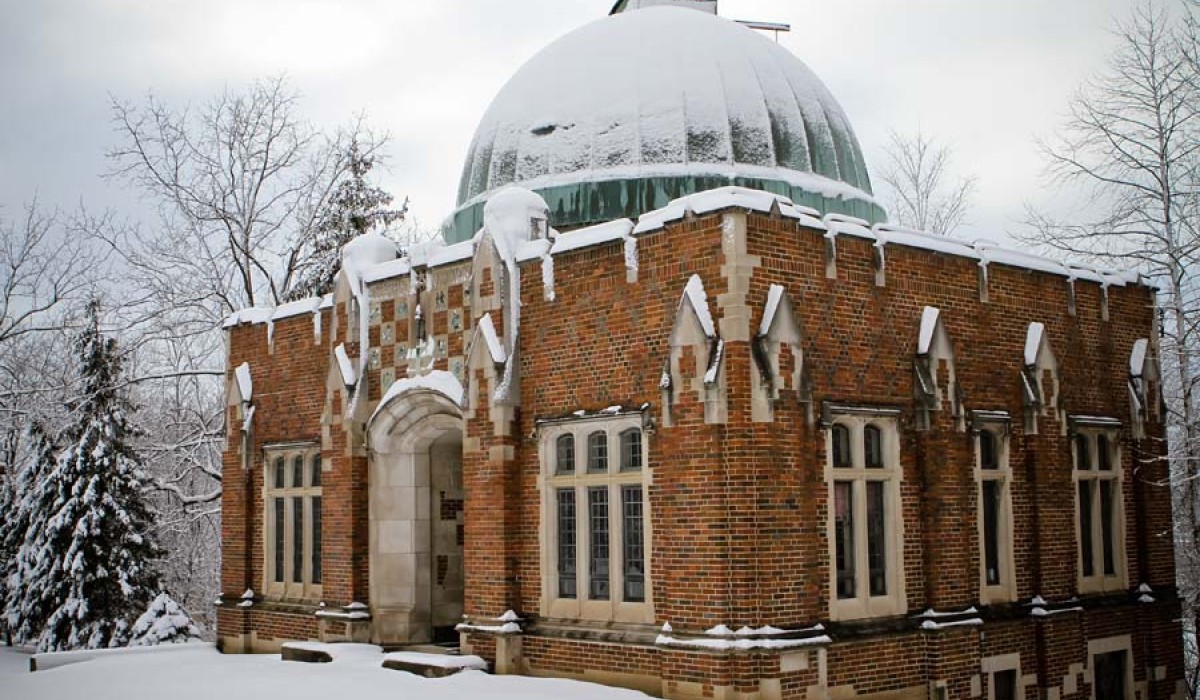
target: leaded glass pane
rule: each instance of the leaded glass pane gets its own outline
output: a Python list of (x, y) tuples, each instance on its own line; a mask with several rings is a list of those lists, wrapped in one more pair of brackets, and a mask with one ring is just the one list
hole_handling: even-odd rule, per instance
[(867, 547), (869, 578), (869, 593), (873, 596), (887, 595), (887, 568), (886, 563), (887, 547), (886, 538), (885, 483), (874, 481), (866, 482)]
[(644, 524), (643, 523), (643, 491), (641, 486), (633, 485), (625, 485), (622, 489), (623, 578), (623, 597), (626, 602), (645, 602)]
[(979, 434), (980, 466), (982, 470), (995, 470), (999, 468), (998, 458), (997, 443), (995, 435), (991, 432), (987, 430), (983, 430)]
[(864, 460), (866, 468), (879, 469), (883, 467), (882, 441), (881, 430), (877, 426), (869, 425), (864, 428)]
[(1097, 437), (1097, 451), (1100, 471), (1112, 471), (1112, 462), (1109, 438), (1102, 434)]
[(574, 474), (575, 470), (575, 442), (573, 434), (565, 434), (558, 437), (556, 441), (556, 451), (555, 474)]
[(1086, 436), (1082, 435), (1076, 435), (1074, 439), (1076, 455), (1076, 469), (1080, 471), (1086, 471), (1091, 470), (1090, 445)]
[(1101, 539), (1104, 574), (1112, 576), (1116, 574), (1115, 563), (1114, 519), (1114, 483), (1108, 480), (1102, 480), (1099, 484), (1101, 527)]
[(574, 489), (559, 489), (556, 493), (558, 545), (557, 560), (558, 584), (558, 594), (560, 598), (573, 598), (577, 597), (576, 554), (576, 495)]
[(588, 511), (590, 556), (589, 561), (589, 599), (594, 600), (610, 600), (609, 571), (609, 492), (607, 486), (588, 488)]
[(292, 480), (291, 487), (296, 488), (304, 487), (304, 459), (300, 456), (296, 456), (293, 461), (292, 476)]
[(319, 495), (311, 499), (311, 525), (312, 529), (311, 540), (312, 544), (311, 559), (311, 583), (316, 584), (322, 583), (322, 499)]
[[(274, 582), (279, 583), (284, 582), (284, 552), (285, 530), (285, 499), (281, 498), (273, 499), (274, 509)], [(280, 477), (282, 475), (282, 459), (278, 460)]]
[(1094, 561), (1094, 551), (1092, 525), (1093, 506), (1092, 502), (1093, 482), (1089, 480), (1080, 480), (1078, 484), (1079, 527), (1081, 556), (1083, 573), (1085, 577), (1093, 576), (1095, 572)]
[(835, 558), (837, 597), (841, 599), (856, 597), (856, 586), (854, 534), (853, 482), (835, 482), (834, 487), (835, 533)]
[(639, 429), (633, 428), (620, 433), (621, 455), (621, 472), (642, 470), (642, 435)]
[(587, 469), (588, 473), (606, 473), (608, 470), (608, 451), (607, 434), (603, 431), (598, 431), (591, 433), (588, 437), (588, 464)]
[(315, 487), (321, 486), (322, 472), (322, 461), (320, 455), (316, 455), (312, 457), (311, 468), (311, 473), (310, 484)]
[(982, 483), (983, 515), (983, 522), (984, 528), (983, 539), (985, 574), (986, 585), (1000, 585), (1000, 579), (1000, 540), (999, 528), (1001, 487), (999, 482), (992, 480), (987, 480)]
[(832, 463), (835, 468), (849, 468), (851, 465), (850, 434), (848, 428), (842, 425), (834, 425), (832, 429)]
[(274, 468), (274, 488), (285, 488), (285, 462), (282, 456), (275, 459)]
[(297, 583), (303, 583), (303, 552), (304, 532), (303, 499), (299, 497), (292, 497), (293, 534), (292, 551), (292, 582)]

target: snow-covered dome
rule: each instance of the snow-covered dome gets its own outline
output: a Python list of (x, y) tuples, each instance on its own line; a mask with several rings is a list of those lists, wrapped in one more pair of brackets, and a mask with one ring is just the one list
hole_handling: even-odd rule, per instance
[(555, 41), (518, 71), (496, 97), (480, 123), (465, 161), (455, 215), (446, 223), (450, 242), (467, 239), (482, 225), (482, 203), (499, 188), (514, 183), (536, 191), (549, 203), (552, 223), (560, 229), (640, 214), (686, 194), (732, 184), (777, 192), (798, 203), (878, 221), (885, 215), (871, 196), (871, 186), (858, 142), (840, 106), (819, 79), (795, 56), (763, 35), (728, 19), (679, 7), (661, 6), (620, 13), (589, 24)]

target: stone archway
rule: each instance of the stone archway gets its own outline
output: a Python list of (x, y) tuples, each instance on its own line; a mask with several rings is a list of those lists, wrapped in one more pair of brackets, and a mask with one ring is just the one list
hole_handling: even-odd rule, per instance
[(368, 423), (368, 437), (371, 450), (369, 473), (369, 575), (373, 641), (380, 644), (427, 643), (455, 638), (453, 626), (462, 619), (464, 586), (462, 544), (462, 449), (463, 423), (460, 408), (443, 393), (425, 388), (414, 388), (387, 399)]

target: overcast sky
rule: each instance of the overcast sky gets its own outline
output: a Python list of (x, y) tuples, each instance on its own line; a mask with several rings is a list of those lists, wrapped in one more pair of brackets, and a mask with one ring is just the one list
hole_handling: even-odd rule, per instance
[[(435, 226), (452, 210), (461, 164), (477, 122), (508, 76), (552, 39), (606, 14), (613, 0), (0, 0), (0, 204), (7, 216), (37, 194), (44, 204), (70, 208), (81, 199), (91, 207), (114, 207), (136, 218), (141, 208), (135, 194), (99, 177), (106, 167), (104, 153), (116, 140), (109, 121), (109, 96), (135, 102), (151, 90), (173, 104), (202, 101), (226, 88), (284, 72), (303, 96), (302, 109), (308, 120), (331, 127), (362, 111), (375, 128), (390, 133), (390, 171), (380, 178), (382, 186), (412, 200), (412, 210), (424, 225)], [(912, 133), (917, 127), (955, 145), (958, 169), (978, 176), (978, 192), (966, 236), (999, 238), (1020, 219), (1024, 205), (1045, 199), (1036, 137), (1050, 135), (1062, 118), (1070, 94), (1082, 81), (1102, 68), (1114, 41), (1109, 31), (1114, 18), (1126, 17), (1135, 0), (720, 0), (722, 16), (791, 23), (793, 30), (780, 41), (814, 70), (842, 104), (864, 148), (869, 169), (876, 161), (890, 129)]]

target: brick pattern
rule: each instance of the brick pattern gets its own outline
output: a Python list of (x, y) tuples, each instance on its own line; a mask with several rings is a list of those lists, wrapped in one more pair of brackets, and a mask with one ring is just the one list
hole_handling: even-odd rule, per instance
[[(1058, 688), (1061, 699), (1088, 697), (1081, 681), (1072, 696), (1062, 679), (1086, 660), (1087, 640), (1131, 633), (1137, 682), (1148, 682), (1148, 700), (1168, 700), (1182, 674), (1170, 533), (1170, 509), (1157, 440), (1132, 440), (1126, 379), (1132, 341), (1152, 335), (1153, 291), (1139, 286), (1109, 289), (1109, 320), (1102, 320), (1099, 286), (1076, 282), (1076, 313), (1070, 313), (1066, 279), (992, 264), (988, 271), (987, 303), (980, 300), (978, 267), (973, 261), (891, 245), (886, 250), (886, 283), (878, 287), (870, 242), (839, 237), (835, 279), (827, 279), (822, 234), (783, 219), (747, 214), (746, 252), (756, 261), (744, 296), (755, 330), (771, 284), (784, 285), (802, 328), (802, 358), (784, 351), (782, 370), (804, 361), (815, 400), (899, 407), (904, 530), (903, 563), (908, 612), (961, 609), (979, 603), (979, 550), (973, 437), (959, 430), (946, 405), (934, 412), (929, 430), (916, 431), (913, 363), (922, 308), (936, 305), (954, 351), (956, 378), (968, 409), (1007, 410), (1012, 416), (1009, 446), (1017, 597), (1063, 600), (1077, 593), (1076, 546), (1069, 440), (1053, 410), (1036, 419), (1036, 435), (1025, 432), (1020, 376), (1027, 324), (1042, 321), (1056, 360), (1065, 412), (1121, 419), (1125, 540), (1131, 589), (1144, 581), (1156, 589), (1156, 605), (1133, 604), (1131, 595), (1083, 598), (1086, 611), (1033, 620), (1022, 605), (985, 607), (986, 626), (919, 633), (902, 620), (836, 626), (827, 655), (827, 686), (851, 686), (855, 694), (898, 692), (946, 680), (949, 698), (968, 697), (982, 657), (1020, 652), (1023, 674), (1036, 674), (1036, 689)], [(418, 275), (428, 337), (445, 342), (426, 365), (470, 376), (469, 391), (475, 398), (464, 426), (464, 503), (442, 500), (440, 516), (463, 519), (467, 615), (491, 618), (510, 608), (534, 619), (541, 613), (537, 419), (618, 404), (663, 410), (659, 381), (682, 287), (692, 273), (702, 276), (717, 321), (730, 284), (722, 240), (725, 212), (681, 221), (638, 239), (639, 270), (631, 283), (620, 241), (555, 256), (555, 300), (547, 301), (537, 260), (522, 264), (519, 409), (500, 407), (488, 400), (498, 380), (489, 367), (466, 369), (466, 347), (479, 316), (489, 311), (498, 330), (505, 327), (497, 290), (506, 287), (504, 273), (486, 243), (472, 260)], [(824, 435), (791, 385), (780, 390), (769, 424), (752, 420), (753, 362), (749, 342), (727, 341), (720, 380), (728, 408), (724, 423), (705, 423), (705, 407), (695, 391), (676, 391), (670, 410), (672, 425), (649, 432), (651, 571), (655, 617), (693, 634), (716, 624), (795, 627), (828, 621), (829, 555)], [(261, 579), (261, 445), (274, 440), (317, 439), (333, 471), (325, 473), (324, 598), (332, 605), (367, 599), (366, 456), (329, 358), (337, 342), (357, 358), (357, 335), (343, 294), (336, 308), (322, 313), (323, 340), (315, 343), (309, 318), (275, 323), (273, 354), (263, 326), (242, 326), (229, 331), (229, 368), (251, 362), (257, 405), (249, 471), (243, 473), (239, 410), (231, 406), (225, 482), (223, 589), (230, 600)], [(578, 675), (605, 670), (660, 676), (666, 694), (726, 688), (753, 694), (764, 679), (778, 681), (784, 697), (803, 697), (819, 680), (815, 650), (806, 669), (781, 673), (777, 653), (719, 654), (528, 635), (522, 646), (526, 665), (538, 672)], [(417, 295), (406, 277), (373, 286), (366, 405), (372, 409), (389, 382), (412, 371)], [(316, 632), (302, 616), (221, 608), (221, 636), (249, 633), (307, 638)], [(471, 634), (472, 651), (494, 661), (494, 638)], [(704, 372), (685, 351), (680, 369), (686, 376)], [(1167, 668), (1167, 680), (1147, 681), (1149, 666)], [(1163, 426), (1150, 422), (1146, 434), (1161, 437)]]

